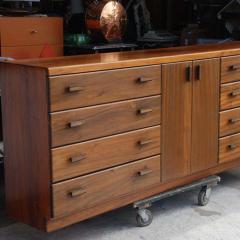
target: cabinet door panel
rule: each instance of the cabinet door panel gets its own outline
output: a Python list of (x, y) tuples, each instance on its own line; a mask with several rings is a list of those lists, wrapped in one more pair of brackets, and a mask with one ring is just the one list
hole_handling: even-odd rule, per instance
[(211, 59), (207, 60), (195, 61), (193, 65), (194, 72), (193, 87), (193, 97), (192, 120), (192, 140), (191, 163), (191, 174), (217, 165), (218, 145), (218, 132), (219, 110), (219, 97), (220, 63), (220, 59)]
[(192, 62), (182, 62), (184, 63), (169, 64), (163, 65), (162, 79), (163, 81), (163, 120), (163, 137), (163, 146), (162, 151), (163, 155), (162, 160), (162, 177), (164, 182), (176, 179), (188, 175), (190, 172), (190, 158), (191, 136), (191, 119), (192, 97)]

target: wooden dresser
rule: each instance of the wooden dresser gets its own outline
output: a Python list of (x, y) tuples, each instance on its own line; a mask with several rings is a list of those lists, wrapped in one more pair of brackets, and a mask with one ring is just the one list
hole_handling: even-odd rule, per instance
[(43, 57), (52, 57), (63, 56), (63, 22), (62, 18), (58, 17), (0, 17), (0, 37), (1, 57), (10, 57), (16, 59), (38, 58)]
[(240, 165), (240, 43), (236, 42), (231, 44), (164, 49), (159, 50), (113, 53), (5, 63), (0, 63), (0, 76), (3, 92), (2, 100), (5, 150), (6, 154), (5, 165), (6, 198), (8, 215), (18, 220), (45, 231), (50, 232), (161, 192)]

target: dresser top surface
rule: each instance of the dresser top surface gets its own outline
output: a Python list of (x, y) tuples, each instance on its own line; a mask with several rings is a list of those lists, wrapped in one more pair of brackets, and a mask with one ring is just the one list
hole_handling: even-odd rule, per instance
[(106, 70), (133, 67), (138, 67), (142, 66), (160, 64), (183, 61), (189, 61), (193, 60), (228, 56), (240, 54), (240, 42), (231, 42), (233, 43), (208, 45), (200, 45), (184, 47), (179, 47), (159, 49), (149, 50), (143, 50), (128, 52), (120, 52), (96, 54), (73, 56), (68, 56), (55, 58), (39, 59), (25, 60), (14, 62), (18, 64), (43, 68), (47, 69), (50, 76), (57, 75), (80, 73), (86, 72)]

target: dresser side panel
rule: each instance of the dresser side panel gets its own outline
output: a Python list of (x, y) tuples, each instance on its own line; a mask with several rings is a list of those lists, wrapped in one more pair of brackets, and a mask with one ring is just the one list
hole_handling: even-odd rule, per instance
[(51, 205), (50, 182), (51, 178), (50, 169), (50, 153), (49, 148), (50, 144), (48, 110), (48, 93), (47, 74), (46, 69), (29, 67), (5, 63), (0, 63), (0, 79), (2, 87), (2, 104), (3, 128), (5, 155), (5, 181), (6, 203), (7, 212), (8, 216), (37, 228), (45, 230), (46, 222), (51, 216)]

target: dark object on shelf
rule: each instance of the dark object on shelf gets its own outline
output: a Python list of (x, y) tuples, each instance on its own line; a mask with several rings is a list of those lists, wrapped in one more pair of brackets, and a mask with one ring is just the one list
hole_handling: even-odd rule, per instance
[(156, 48), (171, 47), (178, 46), (179, 44), (179, 37), (176, 36), (168, 32), (164, 31), (148, 31), (140, 40), (139, 38), (138, 43), (144, 48)]
[(240, 0), (232, 0), (224, 7), (219, 11), (217, 15), (219, 19), (223, 19), (225, 23), (225, 27), (228, 32), (232, 38), (236, 39), (240, 39)]
[(237, 40), (238, 39), (239, 41), (240, 37), (240, 18), (238, 17), (239, 18), (235, 18), (227, 19), (225, 23), (225, 27), (229, 33), (231, 37)]
[(219, 19), (222, 19), (222, 15), (225, 14), (229, 14), (233, 15), (234, 14), (238, 14), (239, 16), (240, 10), (240, 0), (231, 0), (230, 2), (219, 11), (217, 15)]
[(181, 36), (181, 45), (187, 46), (192, 45), (193, 45), (197, 44), (199, 33), (198, 25), (196, 24), (190, 24), (185, 28), (183, 30)]
[(122, 51), (129, 51), (134, 50), (138, 48), (138, 45), (129, 43), (117, 43), (115, 44), (106, 44), (98, 45), (90, 44), (78, 46), (68, 45), (65, 46), (65, 55), (76, 55), (92, 53), (97, 53)]
[(0, 14), (6, 16), (23, 16), (35, 14), (39, 12), (39, 9), (34, 9), (30, 8), (26, 9), (27, 8), (23, 9), (19, 9), (7, 8), (0, 8)]
[(86, 11), (86, 24), (87, 28), (90, 32), (94, 41), (103, 40), (110, 42), (114, 42), (121, 41), (123, 37), (125, 30), (127, 22), (127, 15), (125, 10), (121, 3), (116, 0), (111, 1), (107, 0), (103, 0), (101, 1), (93, 1), (88, 7)]
[(84, 45), (89, 44), (90, 40), (89, 35), (85, 34), (68, 34), (64, 36), (64, 41), (65, 45), (76, 46), (80, 46)]
[(131, 4), (133, 5), (134, 15), (137, 31), (137, 41), (140, 42), (143, 47), (163, 47), (168, 46), (166, 47), (175, 46), (179, 42), (179, 38), (176, 36), (167, 31), (163, 31), (155, 30), (152, 28), (151, 19), (150, 13), (147, 7), (146, 2), (145, 0), (137, 0), (133, 1), (130, 1), (127, 6), (127, 10), (129, 8)]

